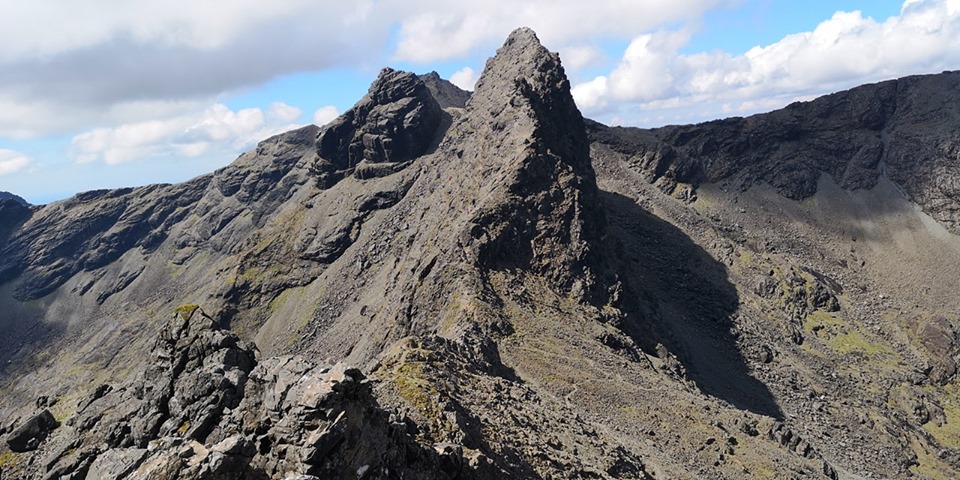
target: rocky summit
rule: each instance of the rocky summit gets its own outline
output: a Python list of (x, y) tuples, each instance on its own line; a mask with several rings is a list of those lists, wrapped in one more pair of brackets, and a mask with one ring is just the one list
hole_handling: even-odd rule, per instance
[(356, 105), (325, 127), (308, 126), (264, 140), (227, 167), (184, 183), (88, 192), (43, 207), (0, 198), (0, 479), (631, 478), (641, 479), (956, 478), (960, 475), (960, 306), (955, 272), (960, 271), (960, 135), (960, 73), (948, 72), (867, 85), (752, 117), (654, 129), (608, 127), (580, 116), (559, 56), (543, 47), (531, 29), (518, 29), (488, 61), (474, 92), (464, 92), (432, 72), (422, 76), (385, 68)]

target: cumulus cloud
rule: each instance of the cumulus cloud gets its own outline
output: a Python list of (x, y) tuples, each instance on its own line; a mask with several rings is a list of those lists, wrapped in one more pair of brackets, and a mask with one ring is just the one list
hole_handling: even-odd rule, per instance
[(710, 105), (707, 110), (714, 113), (749, 112), (783, 106), (793, 100), (850, 87), (869, 81), (886, 79), (918, 72), (935, 72), (960, 65), (960, 0), (906, 0), (899, 15), (881, 22), (865, 17), (859, 12), (838, 12), (811, 31), (789, 35), (774, 44), (754, 47), (742, 55), (734, 56), (722, 51), (681, 55), (680, 50), (687, 42), (690, 33), (683, 31), (661, 31), (635, 37), (616, 66), (610, 73), (576, 85), (573, 90), (578, 104), (588, 115), (609, 113), (611, 105), (643, 111)]
[(396, 59), (425, 62), (449, 59), (461, 56), (480, 46), (490, 46), (500, 42), (504, 36), (519, 25), (532, 27), (544, 42), (550, 45), (576, 45), (598, 36), (629, 37), (640, 31), (652, 30), (661, 24), (696, 18), (708, 9), (722, 3), (730, 3), (723, 0), (596, 0), (589, 2), (578, 0), (532, 0), (520, 3), (509, 0), (487, 0), (483, 3), (438, 1), (415, 1), (400, 25)]
[(474, 71), (471, 67), (464, 67), (451, 75), (450, 80), (451, 83), (464, 90), (473, 91), (476, 84), (479, 79), (479, 73)]
[(266, 111), (256, 108), (251, 108), (234, 111), (221, 104), (215, 104), (205, 110), (167, 119), (126, 124), (115, 127), (96, 129), (74, 136), (69, 154), (76, 163), (88, 163), (100, 161), (111, 165), (159, 157), (194, 157), (215, 152), (235, 155), (267, 137), (297, 127), (293, 122), (303, 113), (297, 108), (281, 103), (274, 103)]
[[(387, 43), (392, 15), (371, 15), (372, 0), (318, 3), (305, 0), (278, 0), (266, 3), (252, 0), (212, 0), (199, 3), (185, 0), (152, 0), (119, 3), (111, 0), (92, 0), (88, 2), (66, 2), (53, 8), (45, 2), (6, 2), (0, 21), (0, 136), (24, 138), (69, 132), (99, 124), (118, 124), (162, 117), (184, 112), (155, 112), (135, 107), (143, 104), (210, 103), (223, 94), (258, 85), (284, 74), (345, 66), (379, 65), (382, 50)], [(42, 33), (36, 29), (42, 23)]]
[(597, 47), (590, 45), (575, 45), (559, 49), (563, 64), (566, 70), (578, 71), (584, 68), (597, 66), (603, 63), (606, 59), (606, 55)]
[(16, 151), (4, 149), (0, 149), (0, 176), (9, 175), (21, 171), (31, 163), (31, 161), (28, 157), (21, 153)]
[(592, 80), (575, 85), (572, 89), (572, 94), (579, 108), (586, 111), (591, 112), (603, 111), (608, 104), (607, 98), (609, 90), (607, 76), (598, 76)]
[[(348, 66), (380, 67), (387, 48), (395, 59), (419, 62), (453, 59), (466, 53), (495, 46), (511, 29), (524, 24), (534, 27), (549, 45), (580, 45), (598, 35), (627, 38), (638, 30), (700, 16), (706, 9), (729, 0), (597, 0), (586, 4), (578, 0), (534, 0), (520, 5), (507, 0), (491, 0), (484, 3), (429, 0), (361, 0), (345, 2), (298, 0), (214, 0), (199, 2), (188, 0), (146, 0), (135, 2), (93, 0), (82, 2), (62, 2), (53, 7), (46, 2), (6, 2), (0, 21), (0, 107), (9, 106), (22, 115), (0, 115), (0, 135), (26, 137), (62, 133), (99, 124), (113, 124), (147, 120), (154, 117), (121, 118), (108, 115), (119, 106), (139, 102), (208, 102), (225, 93), (261, 84), (284, 74)], [(571, 47), (571, 65), (589, 61), (594, 52), (588, 47)], [(23, 116), (34, 120), (23, 123), (15, 121)]]
[(322, 126), (337, 118), (340, 114), (338, 110), (335, 106), (325, 106), (315, 111), (313, 115), (313, 122), (315, 125)]

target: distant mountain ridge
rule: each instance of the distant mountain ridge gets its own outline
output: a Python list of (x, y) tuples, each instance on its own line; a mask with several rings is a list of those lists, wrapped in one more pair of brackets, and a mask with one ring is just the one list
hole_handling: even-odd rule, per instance
[(11, 193), (10, 192), (0, 191), (0, 201), (10, 199), (15, 201), (25, 206), (29, 206), (30, 205), (26, 200), (21, 197)]
[(614, 149), (632, 153), (650, 181), (659, 182), (670, 192), (678, 182), (695, 185), (729, 180), (740, 183), (744, 189), (764, 181), (789, 198), (804, 199), (815, 193), (820, 175), (826, 173), (845, 189), (871, 189), (882, 176), (890, 179), (929, 214), (956, 233), (960, 233), (960, 161), (960, 71), (947, 71), (939, 74), (911, 76), (862, 86), (791, 105), (773, 112), (688, 125), (649, 129), (609, 127), (590, 122), (591, 138)]

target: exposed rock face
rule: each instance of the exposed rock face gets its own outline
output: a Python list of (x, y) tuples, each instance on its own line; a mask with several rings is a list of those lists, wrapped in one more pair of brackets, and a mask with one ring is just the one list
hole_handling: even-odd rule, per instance
[(436, 99), (439, 105), (443, 108), (464, 108), (471, 95), (471, 93), (460, 88), (449, 81), (440, 77), (438, 73), (434, 71), (426, 74), (419, 75), (419, 77), (430, 91), (432, 96)]
[(6, 441), (12, 451), (17, 452), (25, 452), (37, 449), (40, 443), (45, 440), (50, 433), (60, 425), (48, 410), (44, 410), (29, 419), (16, 429), (8, 436)]
[(956, 377), (960, 355), (960, 328), (943, 315), (936, 315), (931, 318), (923, 320), (915, 320), (913, 327), (923, 347), (929, 354), (931, 361), (928, 376), (935, 382), (944, 386)]
[(939, 75), (915, 76), (868, 85), (794, 104), (775, 112), (685, 126), (671, 126), (650, 130), (630, 128), (609, 128), (593, 123), (590, 128), (592, 138), (619, 151), (628, 152), (650, 182), (661, 182), (664, 189), (672, 193), (678, 182), (696, 185), (706, 182), (736, 181), (745, 189), (762, 181), (771, 185), (791, 199), (802, 199), (816, 193), (819, 175), (828, 174), (841, 186), (848, 189), (870, 189), (883, 174), (898, 185), (929, 214), (955, 232), (960, 231), (960, 215), (956, 207), (960, 198), (960, 165), (957, 160), (960, 149), (960, 136), (953, 126), (960, 122), (960, 105), (954, 100), (960, 93), (960, 72), (945, 72)]
[(30, 208), (26, 205), (11, 199), (0, 199), (0, 238), (4, 238), (31, 216), (32, 212)]
[[(469, 478), (479, 463), (470, 468), (461, 451), (448, 452), (421, 444), (411, 435), (417, 427), (400, 416), (387, 413), (378, 406), (361, 371), (341, 365), (318, 365), (297, 356), (275, 357), (256, 363), (256, 349), (239, 340), (234, 333), (222, 330), (196, 306), (180, 309), (162, 332), (153, 350), (154, 362), (132, 386), (103, 386), (77, 405), (77, 413), (67, 420), (67, 426), (47, 441), (45, 462), (21, 468), (17, 473), (30, 478), (147, 479), (222, 479), (281, 478), (298, 474), (341, 479), (361, 474), (374, 478), (398, 476), (405, 478)], [(7, 440), (15, 453), (37, 449), (58, 424), (46, 409), (16, 430)]]
[(462, 145), (458, 156), (472, 156), (482, 164), (496, 159), (499, 164), (486, 183), (494, 187), (502, 185), (507, 188), (477, 196), (485, 201), (478, 204), (470, 235), (478, 239), (479, 261), (487, 268), (528, 268), (547, 277), (560, 289), (586, 295), (595, 285), (595, 273), (589, 270), (590, 245), (602, 237), (604, 224), (582, 118), (570, 94), (570, 86), (557, 55), (546, 50), (530, 29), (519, 29), (511, 34), (497, 54), (489, 60), (469, 104), (465, 126), (478, 132)]
[[(331, 122), (318, 139), (318, 151), (320, 158), (315, 161), (313, 168), (318, 177), (318, 186), (329, 187), (349, 172), (355, 172), (361, 179), (391, 173), (407, 162), (423, 154), (432, 142), (441, 121), (441, 108), (424, 83), (415, 74), (387, 69), (383, 70), (374, 82), (365, 98), (335, 121)], [(368, 164), (389, 164), (379, 168)]]
[[(0, 253), (0, 282), (19, 277), (16, 289), (17, 298), (25, 300), (35, 299), (50, 293), (77, 272), (88, 271), (109, 265), (130, 249), (138, 247), (148, 252), (156, 248), (166, 237), (171, 227), (186, 216), (203, 191), (210, 177), (202, 178), (175, 186), (158, 185), (131, 189), (86, 192), (61, 203), (55, 208), (40, 209), (5, 243)], [(25, 218), (21, 210), (21, 221)]]
[[(936, 143), (950, 151), (952, 128), (925, 97), (952, 91), (953, 74), (870, 86), (762, 116), (657, 130), (613, 129), (584, 120), (576, 108), (559, 57), (545, 49), (529, 29), (519, 29), (489, 61), (471, 96), (435, 76), (384, 70), (359, 104), (326, 127), (309, 126), (264, 140), (224, 169), (183, 184), (94, 192), (38, 208), (0, 201), (0, 334), (0, 433), (7, 439), (31, 418), (63, 422), (25, 440), (33, 450), (18, 453), (0, 444), (2, 478), (725, 478), (957, 477), (954, 404), (958, 344), (954, 272), (960, 269), (960, 241), (906, 201), (890, 181), (924, 183), (931, 163), (951, 179), (949, 155), (904, 160)], [(931, 139), (907, 153), (895, 138)], [(941, 191), (940, 213), (957, 205)]]

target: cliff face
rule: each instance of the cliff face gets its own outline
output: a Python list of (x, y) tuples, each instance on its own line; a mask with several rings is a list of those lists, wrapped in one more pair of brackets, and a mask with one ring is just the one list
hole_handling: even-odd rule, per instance
[(491, 57), (472, 95), (437, 77), (384, 69), (356, 106), (325, 127), (309, 126), (265, 140), (226, 168), (183, 184), (87, 193), (36, 209), (0, 200), (0, 308), (0, 359), (4, 434), (11, 449), (0, 465), (2, 478), (346, 478), (701, 478), (953, 475), (960, 450), (952, 432), (960, 418), (948, 398), (955, 387), (960, 340), (949, 276), (960, 263), (955, 221), (957, 74), (912, 78), (858, 88), (756, 117), (650, 130), (611, 128), (581, 118), (560, 61), (529, 29), (519, 29)]
[(677, 182), (696, 185), (724, 181), (736, 182), (742, 190), (759, 183), (768, 183), (790, 199), (801, 200), (815, 194), (820, 174), (827, 174), (844, 189), (871, 189), (882, 176), (892, 181), (928, 214), (957, 234), (960, 166), (957, 161), (960, 136), (955, 127), (960, 119), (960, 72), (945, 72), (938, 75), (915, 76), (863, 86), (800, 103), (769, 113), (686, 126), (671, 126), (650, 130), (605, 127), (596, 123), (591, 126), (591, 139), (631, 155), (648, 180), (664, 182), (666, 190), (672, 190)]

